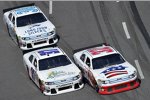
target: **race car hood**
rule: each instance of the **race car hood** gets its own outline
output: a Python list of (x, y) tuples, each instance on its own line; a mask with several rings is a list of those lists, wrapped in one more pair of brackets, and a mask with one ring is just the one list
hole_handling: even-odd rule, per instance
[(38, 23), (34, 24), (21, 27), (17, 27), (15, 28), (16, 32), (17, 35), (21, 37), (30, 37), (38, 35), (45, 33), (47, 33), (53, 31), (55, 27), (54, 26), (50, 21), (44, 21), (46, 22)]
[(97, 79), (106, 80), (118, 78), (120, 78), (131, 74), (135, 72), (133, 71), (137, 71), (136, 70), (132, 65), (127, 62), (117, 65), (109, 66), (101, 69), (97, 69), (92, 71), (95, 78), (96, 77)]
[(79, 74), (80, 70), (73, 64), (69, 64), (71, 65), (63, 66), (59, 67), (50, 69), (49, 70), (39, 71), (38, 74), (41, 80), (44, 80), (46, 82), (51, 82), (59, 80), (66, 79), (72, 77), (73, 77)]

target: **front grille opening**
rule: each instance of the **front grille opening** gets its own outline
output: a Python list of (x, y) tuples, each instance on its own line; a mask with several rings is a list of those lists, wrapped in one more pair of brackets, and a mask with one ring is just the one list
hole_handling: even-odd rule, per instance
[(56, 94), (57, 93), (55, 89), (51, 89), (51, 94)]
[(113, 89), (114, 88), (110, 87), (106, 90), (109, 92), (113, 91)]
[(127, 84), (121, 84), (123, 85), (119, 85), (115, 87), (116, 90), (121, 89), (127, 87)]
[(73, 87), (71, 86), (65, 86), (67, 87), (62, 87), (58, 89), (60, 91), (65, 90)]
[(33, 44), (36, 45), (46, 43), (46, 41), (40, 41), (42, 42), (37, 42)]
[(49, 44), (53, 43), (53, 39), (49, 39)]
[(79, 88), (79, 84), (77, 84), (79, 83), (75, 84), (74, 88), (77, 89)]
[(27, 46), (27, 48), (32, 48), (32, 47), (31, 43), (28, 43)]
[(130, 86), (134, 86), (134, 82), (132, 82), (131, 81)]

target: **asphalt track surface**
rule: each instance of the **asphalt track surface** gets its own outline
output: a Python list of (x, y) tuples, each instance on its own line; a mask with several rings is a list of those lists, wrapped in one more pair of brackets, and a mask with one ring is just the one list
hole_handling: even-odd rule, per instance
[[(17, 6), (30, 3), (32, 2), (6, 2), (0, 1), (0, 36), (0, 100), (149, 100), (150, 96), (150, 86), (149, 88), (150, 80), (150, 66), (149, 68), (150, 62), (150, 58), (149, 45), (145, 39), (143, 35), (144, 34), (139, 27), (140, 26), (135, 17), (136, 17), (131, 6), (129, 2), (114, 2), (116, 1), (108, 2), (88, 2), (90, 1), (84, 2), (58, 2), (60, 1), (53, 2), (53, 14), (51, 15), (48, 14), (49, 10), (48, 2), (33, 2), (38, 6), (39, 6), (50, 19), (57, 28), (57, 32), (60, 36), (60, 40), (58, 44), (59, 47), (63, 48), (66, 53), (67, 53), (71, 58), (74, 50), (90, 46), (104, 42), (109, 43), (122, 53), (129, 62), (137, 68), (135, 64), (135, 60), (138, 60), (143, 73), (144, 77), (141, 81), (141, 85), (139, 88), (121, 93), (110, 95), (100, 95), (96, 93), (94, 89), (93, 89), (87, 84), (85, 84), (84, 88), (78, 91), (63, 94), (55, 96), (44, 96), (35, 85), (33, 82), (28, 79), (26, 71), (23, 65), (22, 58), (23, 53), (22, 52), (9, 37), (5, 26), (3, 22), (3, 14), (2, 10), (6, 8)], [(149, 9), (150, 2), (141, 2), (143, 3), (135, 2), (138, 6), (138, 11), (140, 8), (140, 14), (141, 16), (144, 9)], [(126, 22), (127, 27), (130, 35), (130, 39), (127, 39), (125, 32), (122, 25), (122, 22)], [(146, 13), (145, 17), (142, 16), (143, 20), (149, 20), (150, 14)], [(145, 25), (150, 25), (149, 21)], [(139, 78), (141, 78), (141, 74), (139, 72)], [(146, 30), (148, 26), (146, 26)]]

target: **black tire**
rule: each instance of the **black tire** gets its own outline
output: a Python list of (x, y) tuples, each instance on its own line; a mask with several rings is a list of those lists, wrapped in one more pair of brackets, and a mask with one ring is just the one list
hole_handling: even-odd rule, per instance
[(84, 84), (88, 83), (88, 81), (83, 75), (82, 80)]
[(97, 84), (96, 83), (95, 88), (96, 92), (98, 93), (99, 92), (99, 88)]

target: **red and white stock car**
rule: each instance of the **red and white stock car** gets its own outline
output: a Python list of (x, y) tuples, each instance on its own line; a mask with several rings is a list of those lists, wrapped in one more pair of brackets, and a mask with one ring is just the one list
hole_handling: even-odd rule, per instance
[(95, 47), (88, 49), (82, 50), (74, 54), (73, 58), (74, 58), (76, 64), (78, 65), (82, 72), (85, 78), (93, 88), (95, 88), (98, 93), (103, 94), (111, 94), (125, 91), (133, 89), (138, 87), (140, 84), (139, 80), (137, 76), (137, 72), (135, 68), (127, 61), (125, 59), (119, 52), (112, 47), (105, 44), (102, 44), (102, 46)]

